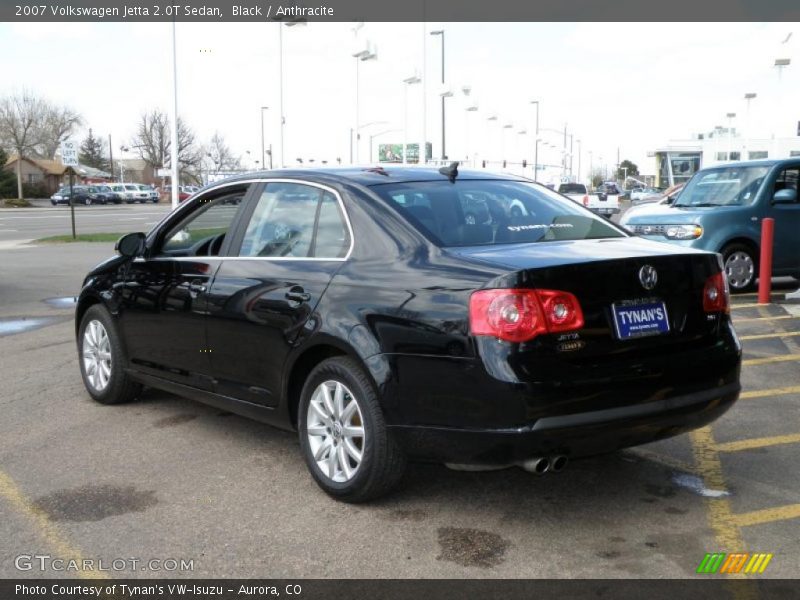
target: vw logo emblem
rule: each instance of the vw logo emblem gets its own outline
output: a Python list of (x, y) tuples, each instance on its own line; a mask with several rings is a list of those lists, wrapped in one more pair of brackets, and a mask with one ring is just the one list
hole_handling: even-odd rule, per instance
[(643, 265), (639, 271), (639, 279), (641, 284), (645, 290), (651, 290), (656, 286), (658, 278), (657, 272), (653, 266), (649, 265)]

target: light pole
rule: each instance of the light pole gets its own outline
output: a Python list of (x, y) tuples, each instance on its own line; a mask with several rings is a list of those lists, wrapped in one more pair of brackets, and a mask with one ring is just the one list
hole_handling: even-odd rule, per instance
[(291, 27), (299, 25), (305, 25), (305, 22), (299, 21), (291, 21), (293, 22), (282, 23), (278, 22), (279, 42), (279, 109), (280, 125), (279, 130), (280, 134), (279, 147), (280, 156), (279, 167), (283, 167), (285, 164), (284, 148), (285, 130), (284, 97), (284, 87), (283, 68), (284, 64), (283, 57), (283, 41), (282, 26)]
[(269, 109), (265, 106), (262, 106), (260, 111), (261, 121), (261, 157), (263, 161), (265, 154), (265, 150), (264, 127), (264, 111)]
[[(446, 127), (445, 98), (450, 96), (441, 95), (441, 159), (445, 160), (447, 156), (446, 153), (445, 139)], [(439, 30), (431, 31), (429, 35), (436, 36), (441, 36), (441, 82), (444, 87), (445, 81), (445, 31), (441, 29)]]
[(465, 112), (466, 117), (465, 122), (465, 146), (467, 163), (474, 168), (474, 153), (471, 152), (470, 143), (470, 113), (477, 112), (478, 108), (477, 104), (472, 103), (466, 107)]
[(359, 102), (360, 98), (359, 85), (359, 62), (377, 59), (377, 53), (371, 50), (368, 43), (367, 48), (352, 54), (356, 61), (356, 75), (355, 98), (355, 134), (356, 138), (355, 145), (355, 162), (359, 163), (360, 135), (360, 125)]
[(421, 82), (421, 78), (416, 74), (403, 80), (404, 86), (403, 124), (403, 137), (402, 160), (402, 164), (407, 164), (407, 151), (408, 103), (408, 89), (410, 85), (413, 85)]
[(578, 182), (581, 182), (581, 153), (582, 155), (581, 146), (581, 140), (577, 138), (576, 142), (578, 146), (578, 161), (577, 176)]
[(742, 153), (742, 159), (745, 160), (749, 159), (750, 143), (752, 138), (751, 131), (750, 111), (751, 101), (757, 97), (757, 93), (745, 93), (744, 98), (746, 101), (746, 131), (745, 146)]
[(179, 177), (178, 152), (178, 128), (177, 71), (176, 23), (173, 18), (172, 27), (172, 47), (173, 69), (173, 110), (171, 128), (171, 201), (171, 206), (174, 210), (179, 204), (179, 186), (180, 182)]
[[(445, 90), (439, 93), (441, 100), (442, 106), (446, 105), (445, 104), (445, 99), (453, 96), (453, 92), (450, 90)], [(447, 156), (444, 151), (445, 135), (445, 131), (444, 122), (443, 120), (442, 131), (442, 151), (441, 158), (443, 161), (447, 159)]]
[[(792, 63), (790, 58), (775, 59), (774, 65), (778, 73), (778, 87), (777, 94), (778, 98), (777, 117), (779, 123), (782, 118), (784, 103), (781, 93), (782, 71)], [(775, 132), (773, 133), (773, 137), (779, 135), (780, 125), (778, 125)], [(777, 148), (777, 144), (774, 140), (775, 148)]]
[(732, 160), (731, 156), (732, 144), (732, 120), (736, 117), (736, 113), (732, 112), (727, 112), (726, 116), (728, 120), (728, 137), (727, 158), (728, 162)]
[(539, 135), (539, 100), (531, 100), (530, 103), (531, 105), (535, 105), (535, 131), (534, 135), (535, 139), (534, 156), (534, 181), (538, 181), (538, 157)]
[(505, 134), (506, 130), (513, 129), (513, 123), (508, 123), (503, 126), (501, 133), (501, 151), (502, 159), (505, 163), (506, 160), (505, 153), (505, 139), (506, 135)]
[(493, 137), (494, 137), (491, 130), (491, 122), (495, 122), (499, 121), (497, 115), (491, 114), (487, 119), (487, 123), (489, 123), (488, 127), (489, 129), (488, 135), (485, 137), (489, 138), (489, 142), (491, 143)]

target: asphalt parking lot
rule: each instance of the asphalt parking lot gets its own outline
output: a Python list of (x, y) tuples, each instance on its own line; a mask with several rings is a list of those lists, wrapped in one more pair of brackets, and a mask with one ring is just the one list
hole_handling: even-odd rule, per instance
[[(85, 559), (192, 560), (192, 570), (159, 572), (128, 566), (113, 576), (246, 577), (528, 578), (709, 577), (695, 573), (706, 552), (759, 552), (775, 554), (761, 577), (796, 577), (800, 566), (800, 485), (798, 458), (800, 441), (800, 306), (787, 304), (756, 305), (755, 295), (736, 296), (732, 313), (744, 347), (743, 396), (731, 411), (711, 426), (688, 435), (607, 456), (574, 462), (562, 473), (536, 477), (518, 469), (479, 473), (455, 472), (438, 465), (413, 465), (396, 494), (369, 505), (352, 506), (333, 502), (319, 490), (305, 470), (296, 436), (161, 392), (147, 391), (140, 401), (119, 407), (92, 403), (82, 386), (77, 364), (71, 306), (48, 303), (47, 299), (74, 295), (86, 270), (112, 252), (112, 244), (9, 245), (0, 250), (0, 410), (0, 537), (0, 577), (74, 577), (94, 574), (16, 569), (20, 554)], [(19, 320), (39, 318), (35, 328), (18, 332)], [(777, 301), (797, 284), (781, 282), (774, 296)]]

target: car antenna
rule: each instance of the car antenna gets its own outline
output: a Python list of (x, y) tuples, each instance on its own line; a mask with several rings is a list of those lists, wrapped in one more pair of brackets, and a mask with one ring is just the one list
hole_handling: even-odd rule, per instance
[(448, 166), (439, 168), (439, 173), (448, 177), (449, 181), (452, 183), (454, 183), (458, 174), (458, 161), (452, 163)]

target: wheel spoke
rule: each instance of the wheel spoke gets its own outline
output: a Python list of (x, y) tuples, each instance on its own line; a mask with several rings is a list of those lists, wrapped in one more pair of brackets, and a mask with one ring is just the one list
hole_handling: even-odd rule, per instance
[(328, 457), (327, 463), (328, 469), (328, 474), (329, 478), (334, 479), (336, 470), (336, 466), (338, 462), (337, 453), (332, 447)]
[(351, 400), (344, 409), (341, 416), (341, 420), (343, 423), (347, 423), (358, 409), (358, 405), (355, 401), (351, 399)]
[(322, 442), (317, 449), (314, 456), (314, 460), (318, 462), (322, 460), (325, 455), (326, 450), (328, 450), (332, 445), (331, 440), (332, 439), (328, 438)]
[(344, 435), (348, 438), (357, 437), (364, 437), (364, 428), (360, 426), (344, 426), (343, 431)]
[(338, 461), (340, 465), (346, 479), (352, 478), (353, 470), (350, 464), (349, 459), (345, 450), (344, 445), (339, 445), (337, 449)]
[(312, 436), (320, 437), (320, 436), (324, 437), (328, 435), (327, 429), (324, 424), (320, 425), (311, 426), (307, 427), (307, 433)]
[(362, 453), (349, 438), (345, 438), (344, 443), (344, 447), (349, 455), (355, 460), (357, 464), (361, 462), (362, 458)]
[(309, 405), (322, 422), (324, 424), (329, 427), (331, 426), (331, 419), (330, 415), (326, 412), (323, 403), (312, 400)]
[(324, 404), (327, 411), (331, 418), (335, 418), (335, 407), (328, 386), (324, 383), (321, 387)]
[(336, 419), (342, 420), (342, 414), (344, 410), (344, 386), (340, 382), (336, 382), (334, 398), (334, 415)]

